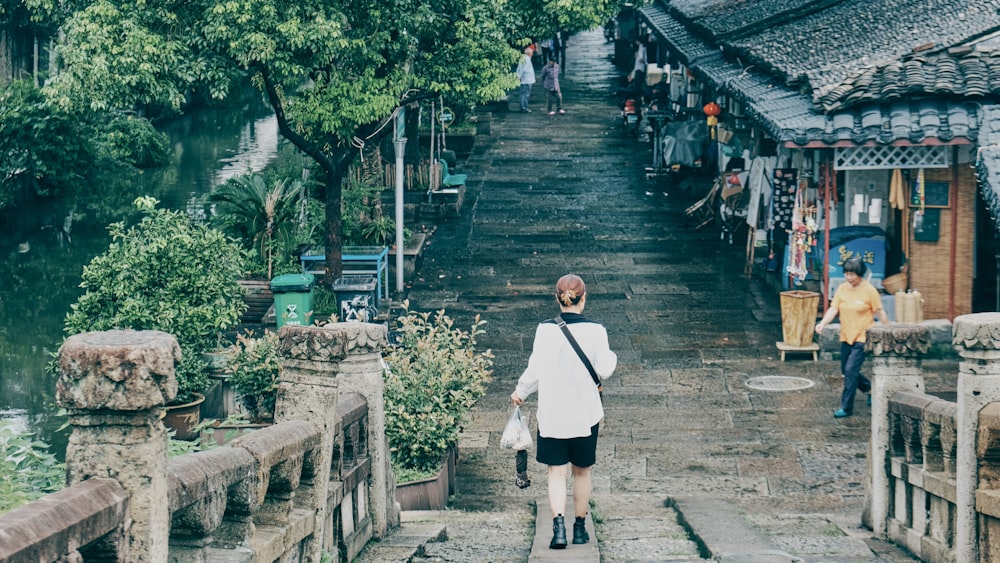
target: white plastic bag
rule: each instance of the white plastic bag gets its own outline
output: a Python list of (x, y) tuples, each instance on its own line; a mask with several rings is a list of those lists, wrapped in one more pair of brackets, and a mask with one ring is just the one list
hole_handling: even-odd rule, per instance
[(500, 440), (500, 446), (505, 449), (521, 450), (525, 450), (531, 447), (533, 442), (528, 424), (528, 420), (522, 414), (519, 407), (515, 406), (511, 415), (505, 427)]

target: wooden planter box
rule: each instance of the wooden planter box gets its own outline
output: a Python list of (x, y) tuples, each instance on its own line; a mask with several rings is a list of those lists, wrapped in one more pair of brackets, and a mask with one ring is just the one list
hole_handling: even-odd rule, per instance
[(270, 288), (270, 280), (248, 280), (239, 280), (239, 283), (245, 290), (244, 300), (248, 306), (247, 310), (243, 314), (241, 318), (241, 323), (246, 324), (260, 324), (266, 314), (273, 304), (273, 294)]
[(416, 510), (442, 510), (446, 508), (449, 494), (448, 473), (448, 465), (444, 462), (436, 476), (428, 479), (397, 484), (395, 495), (396, 500), (400, 505), (401, 510), (407, 511)]
[[(422, 262), (422, 252), (426, 237), (426, 233), (415, 233), (406, 242), (403, 255), (403, 267), (404, 279), (412, 279)], [(389, 275), (391, 279), (395, 279), (396, 251), (394, 246), (389, 249)]]
[(446, 509), (449, 495), (455, 493), (455, 476), (457, 457), (456, 448), (452, 447), (442, 460), (440, 468), (436, 476), (428, 479), (397, 484), (395, 497), (402, 510), (441, 510)]
[[(404, 223), (413, 223), (419, 220), (418, 214), (419, 206), (430, 201), (427, 192), (404, 191)], [(384, 215), (389, 217), (395, 219), (395, 194), (393, 190), (388, 189), (381, 192), (381, 203)]]
[[(475, 145), (476, 137), (476, 132), (471, 131), (459, 133), (446, 133), (445, 138), (445, 144), (448, 150), (454, 151), (458, 157), (468, 157), (472, 152)], [(430, 133), (420, 133), (419, 138), (420, 146), (425, 149), (429, 150), (430, 146)]]

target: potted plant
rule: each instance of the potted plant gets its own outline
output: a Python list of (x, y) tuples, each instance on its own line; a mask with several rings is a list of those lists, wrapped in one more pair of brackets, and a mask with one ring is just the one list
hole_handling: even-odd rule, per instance
[(276, 332), (265, 330), (262, 336), (257, 337), (251, 332), (238, 335), (234, 353), (230, 357), (224, 370), (230, 375), (230, 381), (249, 418), (249, 423), (264, 424), (273, 422), (275, 405), (280, 373), (280, 355), (279, 350), (280, 342)]
[[(397, 319), (397, 343), (390, 348), (385, 359), (387, 368), (384, 372), (386, 429), (395, 475), (400, 483), (397, 487), (397, 498), (404, 510), (445, 508), (449, 486), (446, 482), (448, 472), (444, 465), (455, 446), (467, 415), (478, 399), (484, 395), (492, 376), (493, 356), (491, 351), (476, 352), (476, 338), (483, 333), (484, 322), (478, 315), (468, 331), (456, 328), (453, 321), (441, 310), (433, 314), (409, 311), (408, 303), (404, 302), (405, 314)], [(413, 499), (436, 499), (427, 506), (420, 505)], [(420, 492), (414, 491), (421, 488), (432, 490)]]
[(275, 275), (301, 272), (298, 249), (313, 242), (313, 237), (322, 218), (321, 205), (306, 196), (303, 181), (283, 178), (271, 180), (261, 175), (255, 173), (237, 176), (215, 189), (209, 196), (209, 202), (213, 204), (211, 220), (215, 227), (238, 241), (249, 252), (248, 275), (238, 281), (244, 288), (247, 307), (243, 322), (259, 323), (274, 301), (269, 282)]
[[(141, 197), (134, 202), (144, 217), (130, 228), (123, 221), (109, 225), (112, 240), (107, 250), (84, 267), (81, 285), (85, 292), (72, 307), (66, 318), (64, 330), (68, 334), (115, 329), (160, 330), (175, 335), (181, 348), (182, 360), (175, 368), (178, 390), (174, 405), (189, 404), (201, 399), (209, 384), (207, 369), (202, 353), (215, 348), (219, 333), (235, 327), (245, 306), (242, 299), (243, 290), (237, 281), (244, 270), (246, 258), (244, 251), (218, 230), (194, 223), (185, 213), (156, 208), (157, 201), (150, 197)], [(178, 428), (178, 437), (186, 435)]]

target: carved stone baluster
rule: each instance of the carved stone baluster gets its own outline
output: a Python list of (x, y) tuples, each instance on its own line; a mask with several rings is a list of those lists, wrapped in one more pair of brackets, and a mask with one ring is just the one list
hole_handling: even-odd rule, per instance
[(169, 528), (167, 465), (168, 434), (160, 418), (163, 405), (175, 398), (177, 391), (174, 366), (182, 357), (175, 337), (159, 331), (112, 331), (77, 334), (67, 339), (59, 351), (59, 376), (56, 393), (57, 403), (68, 411), (72, 429), (66, 453), (67, 485), (72, 485), (93, 477), (116, 479), (129, 494), (128, 513), (129, 526), (120, 545), (102, 546), (99, 553), (85, 554), (87, 559), (158, 563), (167, 561)]
[(359, 322), (347, 322), (328, 325), (331, 329), (344, 332), (348, 337), (345, 345), (347, 354), (340, 366), (339, 385), (341, 393), (356, 392), (366, 398), (368, 405), (368, 420), (360, 429), (366, 432), (365, 436), (358, 435), (358, 440), (353, 446), (357, 448), (356, 455), (371, 457), (371, 487), (369, 503), (374, 537), (384, 537), (389, 529), (399, 525), (399, 513), (395, 499), (395, 479), (391, 472), (390, 457), (385, 431), (384, 390), (382, 375), (382, 351), (387, 344), (387, 330), (384, 325)]
[[(314, 423), (321, 431), (322, 441), (307, 460), (299, 460), (281, 469), (275, 478), (286, 479), (287, 483), (270, 483), (268, 502), (278, 503), (272, 509), (285, 509), (291, 506), (291, 494), (300, 483), (299, 473), (305, 471), (303, 486), (297, 493), (299, 505), (315, 511), (317, 522), (328, 522), (327, 505), (331, 463), (335, 448), (337, 415), (336, 408), (339, 395), (339, 374), (342, 362), (347, 356), (348, 335), (343, 331), (312, 326), (284, 325), (279, 332), (281, 343), (281, 382), (278, 389), (275, 411), (275, 421), (305, 420)], [(303, 561), (318, 563), (322, 556), (324, 536), (309, 539), (303, 549)], [(281, 511), (266, 510), (279, 523)]]
[(955, 558), (959, 561), (977, 561), (979, 556), (977, 517), (975, 509), (975, 495), (978, 484), (978, 464), (976, 443), (979, 425), (979, 412), (990, 403), (1000, 400), (1000, 313), (980, 313), (956, 317), (953, 324), (953, 342), (962, 358), (960, 363), (957, 390), (957, 437), (955, 464), (956, 500)]
[[(865, 348), (873, 357), (872, 414), (869, 468), (868, 504), (870, 508), (862, 517), (863, 522), (869, 525), (879, 537), (886, 536), (890, 497), (890, 486), (889, 447), (896, 441), (890, 442), (891, 417), (888, 409), (889, 397), (900, 391), (923, 392), (925, 388), (924, 379), (920, 368), (922, 355), (928, 351), (930, 340), (930, 329), (921, 325), (894, 324), (887, 326), (877, 324), (868, 331)], [(905, 436), (907, 422), (903, 416), (899, 421), (901, 439)]]

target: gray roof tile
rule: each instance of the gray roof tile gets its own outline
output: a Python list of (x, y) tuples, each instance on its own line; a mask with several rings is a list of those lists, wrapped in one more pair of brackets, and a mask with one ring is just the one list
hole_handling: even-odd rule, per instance
[(837, 111), (825, 112), (817, 108), (810, 97), (786, 86), (772, 76), (741, 67), (725, 59), (717, 51), (708, 48), (659, 4), (640, 9), (646, 20), (702, 79), (741, 102), (748, 114), (776, 140), (801, 146), (817, 142), (831, 145), (843, 142), (858, 144), (869, 142), (887, 143), (903, 141), (919, 144), (927, 141), (948, 142), (964, 139), (974, 143), (977, 138), (980, 111), (977, 104), (969, 102), (950, 102), (940, 98), (932, 100), (897, 100), (888, 102), (862, 99), (858, 107)]

